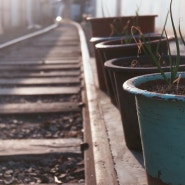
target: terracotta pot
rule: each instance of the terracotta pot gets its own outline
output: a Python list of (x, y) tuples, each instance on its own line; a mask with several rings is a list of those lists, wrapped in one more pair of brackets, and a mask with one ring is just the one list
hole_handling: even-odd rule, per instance
[[(87, 20), (90, 21), (92, 32), (92, 37), (107, 37), (111, 36), (111, 32), (112, 30), (110, 26), (112, 24), (114, 24), (115, 20), (117, 23), (117, 30), (121, 32), (124, 26), (128, 24), (128, 30), (130, 30), (130, 27), (136, 23), (137, 20), (137, 25), (141, 28), (143, 33), (150, 33), (155, 32), (155, 17), (156, 19), (157, 15), (140, 15), (138, 16), (130, 16), (112, 17), (108, 17), (98, 18), (88, 17)], [(129, 21), (129, 25), (128, 23)]]
[[(100, 56), (99, 63), (100, 61), (99, 66), (101, 66), (102, 71), (100, 72), (102, 76), (102, 79), (106, 85), (106, 89), (109, 96), (110, 96), (111, 100), (114, 105), (117, 105), (117, 102), (114, 90), (115, 89), (112, 85), (112, 76), (106, 72), (108, 71), (102, 68), (104, 68), (104, 63), (108, 60), (115, 58), (130, 56), (137, 56), (138, 52), (138, 45), (133, 41), (129, 44), (125, 44), (123, 43), (124, 37), (121, 37), (113, 40), (102, 42), (96, 45), (97, 52), (99, 52), (99, 58)], [(168, 46), (167, 42), (170, 41), (171, 41), (175, 38), (172, 36), (168, 37), (168, 40), (166, 37), (162, 37), (162, 39), (161, 40), (161, 35), (152, 33), (154, 34), (146, 34), (145, 37), (148, 40), (150, 40), (150, 43), (153, 51), (154, 50), (155, 51), (160, 40), (160, 47), (159, 52), (165, 54), (166, 54), (168, 50)], [(143, 50), (142, 49), (140, 55), (144, 55), (145, 54)]]

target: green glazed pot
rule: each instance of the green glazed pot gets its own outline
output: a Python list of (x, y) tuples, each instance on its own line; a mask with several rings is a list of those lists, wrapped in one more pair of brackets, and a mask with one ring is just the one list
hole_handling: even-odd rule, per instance
[[(158, 79), (162, 79), (161, 74), (151, 74), (149, 75), (144, 75), (132, 78), (128, 80), (123, 84), (123, 88), (130, 93), (135, 95), (136, 101), (136, 106), (138, 117), (142, 143), (144, 160), (147, 175), (148, 179), (148, 185), (181, 185), (185, 184), (185, 128), (185, 96), (176, 95), (168, 94), (163, 94), (151, 92), (138, 88), (138, 86), (144, 83), (152, 81)], [(181, 72), (182, 78), (185, 78), (185, 73)], [(167, 75), (169, 76), (169, 72)]]

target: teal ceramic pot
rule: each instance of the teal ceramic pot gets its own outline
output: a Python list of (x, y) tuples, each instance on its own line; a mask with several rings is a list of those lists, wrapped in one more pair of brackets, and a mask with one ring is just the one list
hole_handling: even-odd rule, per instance
[[(138, 117), (142, 141), (144, 161), (149, 185), (181, 185), (185, 184), (185, 117), (185, 96), (176, 95), (168, 94), (163, 94), (151, 92), (137, 88), (142, 84), (147, 82), (148, 83), (154, 80), (162, 79), (161, 74), (151, 74), (132, 78), (128, 80), (123, 84), (123, 88), (130, 93), (135, 95), (136, 99), (136, 106)], [(185, 73), (181, 72), (182, 78), (185, 78)], [(169, 78), (169, 72), (168, 75)]]

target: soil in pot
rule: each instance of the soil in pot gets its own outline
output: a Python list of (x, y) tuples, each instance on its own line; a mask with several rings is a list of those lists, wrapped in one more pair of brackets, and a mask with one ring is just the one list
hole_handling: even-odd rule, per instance
[(169, 94), (180, 95), (184, 96), (185, 94), (185, 79), (181, 79), (180, 77), (175, 80), (178, 80), (174, 83), (170, 85), (169, 85), (163, 80), (156, 80), (151, 82), (147, 82), (139, 86), (139, 88), (152, 92), (160, 93), (165, 94)]

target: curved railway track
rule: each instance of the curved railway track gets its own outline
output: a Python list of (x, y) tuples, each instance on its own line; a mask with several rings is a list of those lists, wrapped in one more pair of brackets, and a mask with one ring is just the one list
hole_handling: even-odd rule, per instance
[(75, 26), (69, 23), (65, 23), (53, 29), (44, 31), (44, 34), (40, 32), (34, 37), (23, 37), (23, 42), (19, 39), (4, 45), (0, 51), (0, 128), (1, 132), (0, 137), (0, 184), (54, 184), (58, 183), (75, 184), (85, 184), (84, 167), (84, 158), (82, 150), (83, 134), (84, 111), (83, 109), (85, 101), (83, 78), (83, 70), (81, 62), (81, 53), (80, 42), (78, 32)]

